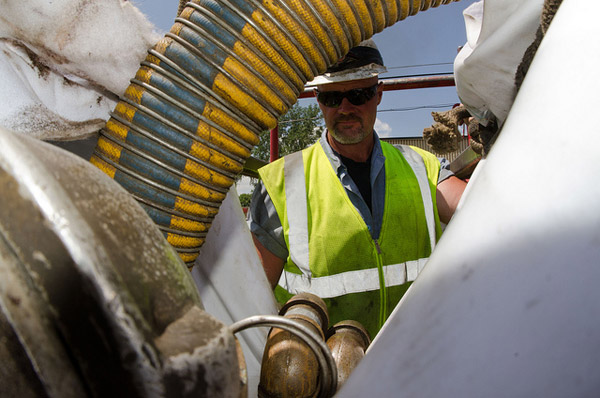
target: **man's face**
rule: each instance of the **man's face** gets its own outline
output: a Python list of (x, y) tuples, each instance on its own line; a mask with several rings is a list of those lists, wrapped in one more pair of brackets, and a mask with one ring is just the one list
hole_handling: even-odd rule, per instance
[[(382, 96), (382, 86), (378, 85), (376, 90), (376, 94), (362, 105), (355, 105), (350, 102), (348, 98), (343, 98), (339, 106), (335, 107), (326, 106), (319, 101), (319, 106), (322, 111), (327, 128), (333, 139), (342, 144), (357, 144), (364, 140), (368, 135), (372, 133), (376, 117), (377, 107), (381, 100)], [(372, 87), (378, 84), (378, 77), (373, 78), (344, 82), (332, 83), (318, 87), (319, 93), (324, 93), (339, 92), (346, 93), (352, 90)]]

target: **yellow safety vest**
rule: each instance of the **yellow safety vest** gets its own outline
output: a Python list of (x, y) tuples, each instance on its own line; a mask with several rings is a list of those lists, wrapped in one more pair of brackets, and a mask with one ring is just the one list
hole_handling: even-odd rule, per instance
[(408, 287), (422, 269), (441, 233), (435, 198), (440, 163), (435, 156), (418, 148), (403, 146), (401, 150), (381, 141), (382, 150), (385, 157), (385, 204), (380, 237), (374, 241), (366, 224), (346, 193), (320, 143), (279, 160), (259, 169), (260, 176), (280, 218), (289, 255), (274, 295), (282, 304), (298, 292), (310, 292), (324, 299), (328, 307), (331, 324), (350, 319), (361, 322), (373, 337), (377, 333)]

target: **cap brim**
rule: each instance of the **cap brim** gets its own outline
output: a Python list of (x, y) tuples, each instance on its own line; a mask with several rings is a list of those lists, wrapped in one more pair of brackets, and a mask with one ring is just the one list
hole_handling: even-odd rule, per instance
[(376, 64), (371, 64), (357, 68), (343, 71), (340, 72), (328, 73), (315, 77), (311, 82), (307, 82), (305, 86), (317, 86), (332, 83), (349, 81), (366, 79), (379, 76), (379, 74), (387, 72), (387, 70), (384, 66)]

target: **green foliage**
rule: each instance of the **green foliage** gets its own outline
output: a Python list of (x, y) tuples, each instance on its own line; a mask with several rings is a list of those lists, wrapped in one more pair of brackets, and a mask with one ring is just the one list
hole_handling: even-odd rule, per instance
[(239, 195), (239, 200), (242, 207), (248, 207), (250, 206), (251, 198), (252, 195), (251, 194), (243, 193)]
[[(279, 140), (279, 147), (280, 157), (304, 149), (317, 141), (324, 130), (322, 116), (318, 105), (312, 104), (304, 107), (296, 103), (288, 112), (280, 117), (278, 126)], [(265, 161), (269, 161), (270, 149), (270, 132), (266, 131), (261, 134), (259, 143), (253, 150), (252, 155), (257, 158)]]

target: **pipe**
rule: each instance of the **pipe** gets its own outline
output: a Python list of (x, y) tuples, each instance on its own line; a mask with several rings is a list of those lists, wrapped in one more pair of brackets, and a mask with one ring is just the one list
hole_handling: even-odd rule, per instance
[(309, 346), (317, 358), (322, 382), (320, 388), (318, 397), (324, 398), (332, 396), (335, 392), (337, 388), (337, 370), (335, 362), (328, 347), (322, 339), (311, 329), (296, 320), (277, 315), (257, 315), (238, 321), (230, 326), (230, 330), (234, 335), (239, 332), (252, 327), (261, 326), (266, 326), (275, 327), (286, 330), (300, 338), (305, 344)]
[(276, 127), (278, 117), (290, 108), (302, 91), (305, 83), (321, 73), (355, 45), (396, 22), (420, 11), (457, 0), (278, 0), (261, 2), (254, 0), (197, 0), (186, 4), (170, 31), (151, 49), (105, 125), (90, 161), (128, 190), (148, 213), (183, 260), (191, 268), (222, 201), (258, 140), (259, 132)]
[[(295, 335), (285, 330), (272, 328), (269, 332), (263, 352), (258, 390), (259, 397), (264, 398), (313, 398), (318, 395), (319, 385), (323, 383), (323, 377), (319, 378), (320, 366), (314, 350)], [(279, 315), (298, 322), (314, 332), (324, 342), (329, 320), (326, 303), (320, 298), (310, 293), (300, 293), (290, 298), (280, 310)]]
[(423, 88), (444, 87), (455, 86), (455, 83), (453, 74), (441, 74), (443, 75), (421, 76), (416, 76), (401, 78), (383, 80), (383, 90), (386, 91), (399, 90), (418, 89)]
[(368, 332), (363, 325), (356, 321), (352, 320), (347, 320), (336, 323), (328, 332), (329, 336), (325, 342), (330, 349), (336, 365), (338, 378), (337, 379), (337, 391), (348, 380), (351, 374), (358, 365), (364, 356), (371, 340)]
[[(442, 74), (440, 75), (414, 76), (398, 78), (384, 79), (380, 80), (383, 85), (383, 91), (389, 91), (426, 88), (455, 86), (455, 83), (453, 74)], [(300, 94), (299, 98), (308, 98), (315, 97), (314, 86), (306, 89)]]

